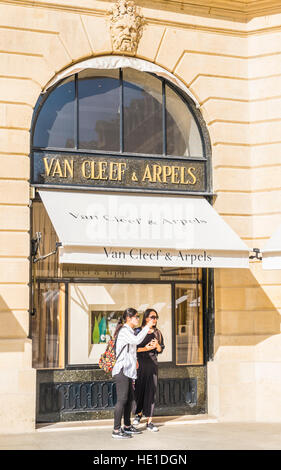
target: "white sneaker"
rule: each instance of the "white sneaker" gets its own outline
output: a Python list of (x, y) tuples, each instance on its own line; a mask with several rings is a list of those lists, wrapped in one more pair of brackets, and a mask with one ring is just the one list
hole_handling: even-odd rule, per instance
[(141, 420), (142, 416), (136, 415), (133, 421), (133, 425), (135, 426), (139, 425)]
[(112, 433), (112, 438), (119, 439), (125, 439), (132, 438), (132, 435), (125, 433), (121, 427), (118, 431), (113, 430)]
[(147, 430), (154, 432), (158, 432), (159, 430), (160, 429), (151, 422), (149, 423), (148, 423), (146, 427), (147, 427)]

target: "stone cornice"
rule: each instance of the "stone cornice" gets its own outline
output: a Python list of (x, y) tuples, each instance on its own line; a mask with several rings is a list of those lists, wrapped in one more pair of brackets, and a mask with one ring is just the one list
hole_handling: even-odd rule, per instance
[[(80, 1), (79, 5), (79, 1), (66, 4), (62, 1), (52, 1), (30, 0), (0, 0), (0, 4), (9, 4), (19, 6), (44, 8), (45, 9), (58, 10), (75, 13), (96, 15), (97, 16), (103, 16), (108, 12), (104, 11), (107, 10), (101, 2), (100, 8), (97, 8), (90, 6), (90, 2), (88, 2), (88, 6), (82, 6)], [(97, 0), (93, 4), (97, 5)], [(108, 3), (110, 6), (110, 1)]]
[[(217, 18), (223, 18), (238, 21), (246, 22), (256, 17), (269, 15), (279, 13), (281, 13), (281, 4), (280, 0), (154, 0), (153, 2), (154, 6), (159, 5), (159, 8), (176, 10), (179, 12), (190, 14), (195, 14)], [(151, 6), (151, 2), (139, 0), (137, 4), (142, 5)]]
[[(240, 22), (247, 22), (256, 17), (281, 13), (281, 0), (153, 0), (153, 2), (145, 0), (137, 0), (136, 4), (147, 9), (171, 11), (177, 13), (229, 20)], [(108, 8), (115, 0), (92, 0), (66, 2), (59, 0), (0, 0), (0, 4), (9, 4), (28, 7), (37, 7), (47, 9), (57, 10), (88, 15), (103, 16), (107, 14)]]

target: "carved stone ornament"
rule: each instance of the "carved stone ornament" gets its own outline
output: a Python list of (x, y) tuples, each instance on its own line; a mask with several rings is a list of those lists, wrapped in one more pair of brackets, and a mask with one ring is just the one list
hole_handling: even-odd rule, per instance
[(133, 1), (118, 0), (109, 12), (110, 16), (110, 28), (113, 51), (134, 53), (136, 52), (140, 38), (141, 38), (144, 24), (143, 16), (137, 11), (138, 9)]

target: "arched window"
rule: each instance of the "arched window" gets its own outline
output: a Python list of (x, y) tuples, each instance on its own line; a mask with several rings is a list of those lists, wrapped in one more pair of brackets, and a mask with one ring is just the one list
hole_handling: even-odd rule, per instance
[(168, 156), (173, 158), (178, 157), (201, 159), (207, 156), (200, 126), (188, 98), (184, 97), (178, 89), (169, 82), (152, 74), (129, 68), (123, 69), (101, 70), (88, 69), (63, 80), (47, 94), (42, 97), (35, 114), (32, 143), (33, 150), (62, 150), (98, 153), (105, 152), (123, 154)]

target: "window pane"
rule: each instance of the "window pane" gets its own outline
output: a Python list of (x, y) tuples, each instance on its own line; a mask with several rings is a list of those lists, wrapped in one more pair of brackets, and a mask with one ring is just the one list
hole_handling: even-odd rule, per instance
[(157, 325), (163, 335), (165, 347), (164, 351), (158, 357), (159, 362), (172, 361), (172, 335), (171, 312), (171, 287), (166, 284), (121, 284), (116, 282), (111, 284), (69, 284), (70, 301), (69, 310), (69, 336), (68, 340), (69, 350), (69, 364), (97, 364), (101, 355), (105, 351), (107, 342), (115, 329), (119, 318), (127, 307), (135, 307), (140, 314), (139, 326), (142, 320), (142, 313), (148, 308), (155, 308), (159, 316)]
[(83, 72), (78, 75), (79, 119), (79, 149), (116, 151), (120, 151), (120, 91), (119, 70), (105, 71), (95, 71), (93, 77), (93, 71), (89, 70)]
[(158, 79), (148, 74), (131, 69), (125, 69), (123, 74), (124, 86), (124, 151), (133, 153), (156, 154), (163, 154), (163, 148), (162, 113), (162, 82)]
[[(40, 256), (54, 251), (56, 244), (59, 240), (45, 207), (42, 202), (36, 201), (34, 200), (32, 204), (32, 238), (36, 240), (36, 234), (41, 233), (41, 238), (38, 251), (36, 255), (36, 259)], [(61, 271), (61, 265), (59, 265), (58, 253), (41, 260), (33, 265), (36, 277), (59, 278)]]
[(166, 111), (167, 133), (167, 155), (200, 157), (203, 156), (202, 144), (200, 134), (196, 123), (192, 115), (184, 101), (179, 96), (176, 92), (166, 85)]
[(202, 304), (202, 285), (181, 285), (177, 284), (175, 289), (176, 315), (176, 365), (203, 364), (203, 327)]
[(39, 147), (74, 148), (74, 110), (75, 92), (74, 77), (66, 80), (60, 85), (52, 91), (44, 103), (40, 112), (36, 123), (33, 141), (33, 145)]
[(32, 337), (33, 359), (33, 368), (64, 368), (64, 332), (65, 326), (64, 322), (65, 308), (65, 289), (64, 284), (50, 283), (38, 283), (36, 287), (35, 305), (36, 309), (36, 314), (32, 318)]

